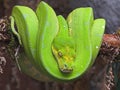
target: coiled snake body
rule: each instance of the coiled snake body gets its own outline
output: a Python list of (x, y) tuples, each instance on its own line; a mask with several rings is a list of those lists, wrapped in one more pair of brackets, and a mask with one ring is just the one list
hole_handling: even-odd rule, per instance
[[(60, 81), (70, 81), (75, 79), (82, 75), (92, 64), (94, 61), (98, 53), (101, 44), (102, 38), (102, 36), (104, 32), (105, 24), (105, 20), (103, 19), (98, 19), (94, 20), (93, 13), (93, 11), (91, 7), (78, 8), (74, 10), (68, 15), (67, 20), (63, 19), (65, 18), (60, 15), (58, 16), (57, 17), (54, 11), (49, 5), (42, 1), (38, 6), (36, 12), (25, 6), (15, 6), (13, 9), (11, 19), (11, 26), (13, 33), (17, 35), (18, 38), (20, 43), (24, 48), (26, 54), (29, 60), (30, 65), (32, 65), (32, 68), (36, 69), (37, 73), (36, 76), (45, 75), (46, 77)], [(19, 63), (23, 71), (33, 77), (35, 77), (35, 75), (31, 75), (32, 71), (28, 72), (30, 68), (27, 67), (27, 64), (25, 64), (25, 59), (21, 60), (19, 60)], [(14, 27), (14, 20), (15, 20), (18, 31), (17, 33)], [(32, 72), (35, 73), (35, 71)]]

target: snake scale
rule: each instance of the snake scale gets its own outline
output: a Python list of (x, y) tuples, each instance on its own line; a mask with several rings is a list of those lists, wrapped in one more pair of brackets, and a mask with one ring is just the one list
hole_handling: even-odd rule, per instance
[[(93, 64), (96, 57), (99, 51), (100, 45), (101, 47), (102, 37), (104, 33), (105, 25), (105, 20), (101, 18), (97, 19), (94, 19), (93, 10), (91, 7), (84, 7), (78, 8), (74, 10), (70, 13), (66, 19), (61, 15), (56, 15), (56, 14), (52, 7), (50, 6), (46, 3), (42, 1), (41, 1), (38, 6), (36, 10), (37, 11), (34, 11), (28, 7), (25, 6), (21, 6), (17, 5), (13, 7), (11, 18), (11, 27), (13, 32), (18, 38), (20, 44), (24, 49), (25, 52), (20, 53), (19, 63), (22, 71), (29, 75), (38, 80), (40, 80), (39, 77), (42, 79), (44, 77), (59, 81), (70, 81), (78, 78), (79, 77)], [(16, 24), (17, 30), (15, 28), (14, 22)]]

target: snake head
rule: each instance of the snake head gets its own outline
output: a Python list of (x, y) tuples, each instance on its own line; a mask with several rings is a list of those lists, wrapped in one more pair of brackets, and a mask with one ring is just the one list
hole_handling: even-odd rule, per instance
[[(54, 44), (52, 46), (53, 55), (54, 55), (57, 61), (60, 71), (64, 73), (68, 73), (72, 72), (74, 67), (75, 53), (75, 49), (74, 45), (73, 40), (69, 39), (70, 38), (65, 38), (65, 41), (63, 38), (61, 41), (61, 39), (54, 40)], [(57, 41), (59, 40), (59, 42)]]

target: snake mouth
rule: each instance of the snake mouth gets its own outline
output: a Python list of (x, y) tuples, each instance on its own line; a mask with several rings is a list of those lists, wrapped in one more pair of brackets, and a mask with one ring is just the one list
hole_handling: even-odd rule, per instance
[(70, 69), (66, 69), (60, 68), (60, 71), (64, 73), (70, 73), (74, 70), (72, 68)]

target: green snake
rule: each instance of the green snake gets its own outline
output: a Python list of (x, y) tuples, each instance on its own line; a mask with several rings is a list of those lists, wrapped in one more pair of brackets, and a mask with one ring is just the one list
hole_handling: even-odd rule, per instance
[[(41, 1), (38, 6), (35, 13), (32, 9), (28, 8), (30, 7), (16, 5), (16, 6), (13, 7), (11, 18), (11, 27), (13, 32), (18, 38), (19, 42), (23, 47), (25, 51), (25, 53), (29, 61), (36, 70), (47, 77), (60, 81), (70, 81), (75, 79), (82, 75), (93, 63), (99, 51), (100, 45), (101, 47), (102, 37), (104, 33), (105, 25), (105, 20), (101, 18), (102, 19), (94, 19), (93, 11), (91, 7), (84, 7), (73, 10), (68, 16), (66, 20), (62, 15), (57, 16), (51, 6), (50, 6), (46, 3), (42, 1)], [(24, 67), (25, 67), (26, 71), (30, 69), (30, 68), (24, 66), (28, 64), (23, 63), (19, 66)], [(14, 21), (16, 24), (18, 32), (16, 31), (14, 25)], [(25, 61), (23, 57), (23, 60), (18, 60), (21, 62), (20, 63)], [(31, 74), (30, 72), (29, 75)]]
[(73, 38), (71, 37), (69, 32), (67, 23), (65, 19), (63, 18), (65, 17), (59, 16), (58, 17), (59, 27), (59, 31), (57, 35), (53, 41), (52, 45), (52, 49), (53, 53), (56, 58), (56, 59), (58, 62), (59, 67), (62, 72), (64, 72), (69, 73), (73, 71), (75, 56), (76, 52), (75, 51), (75, 44)]

